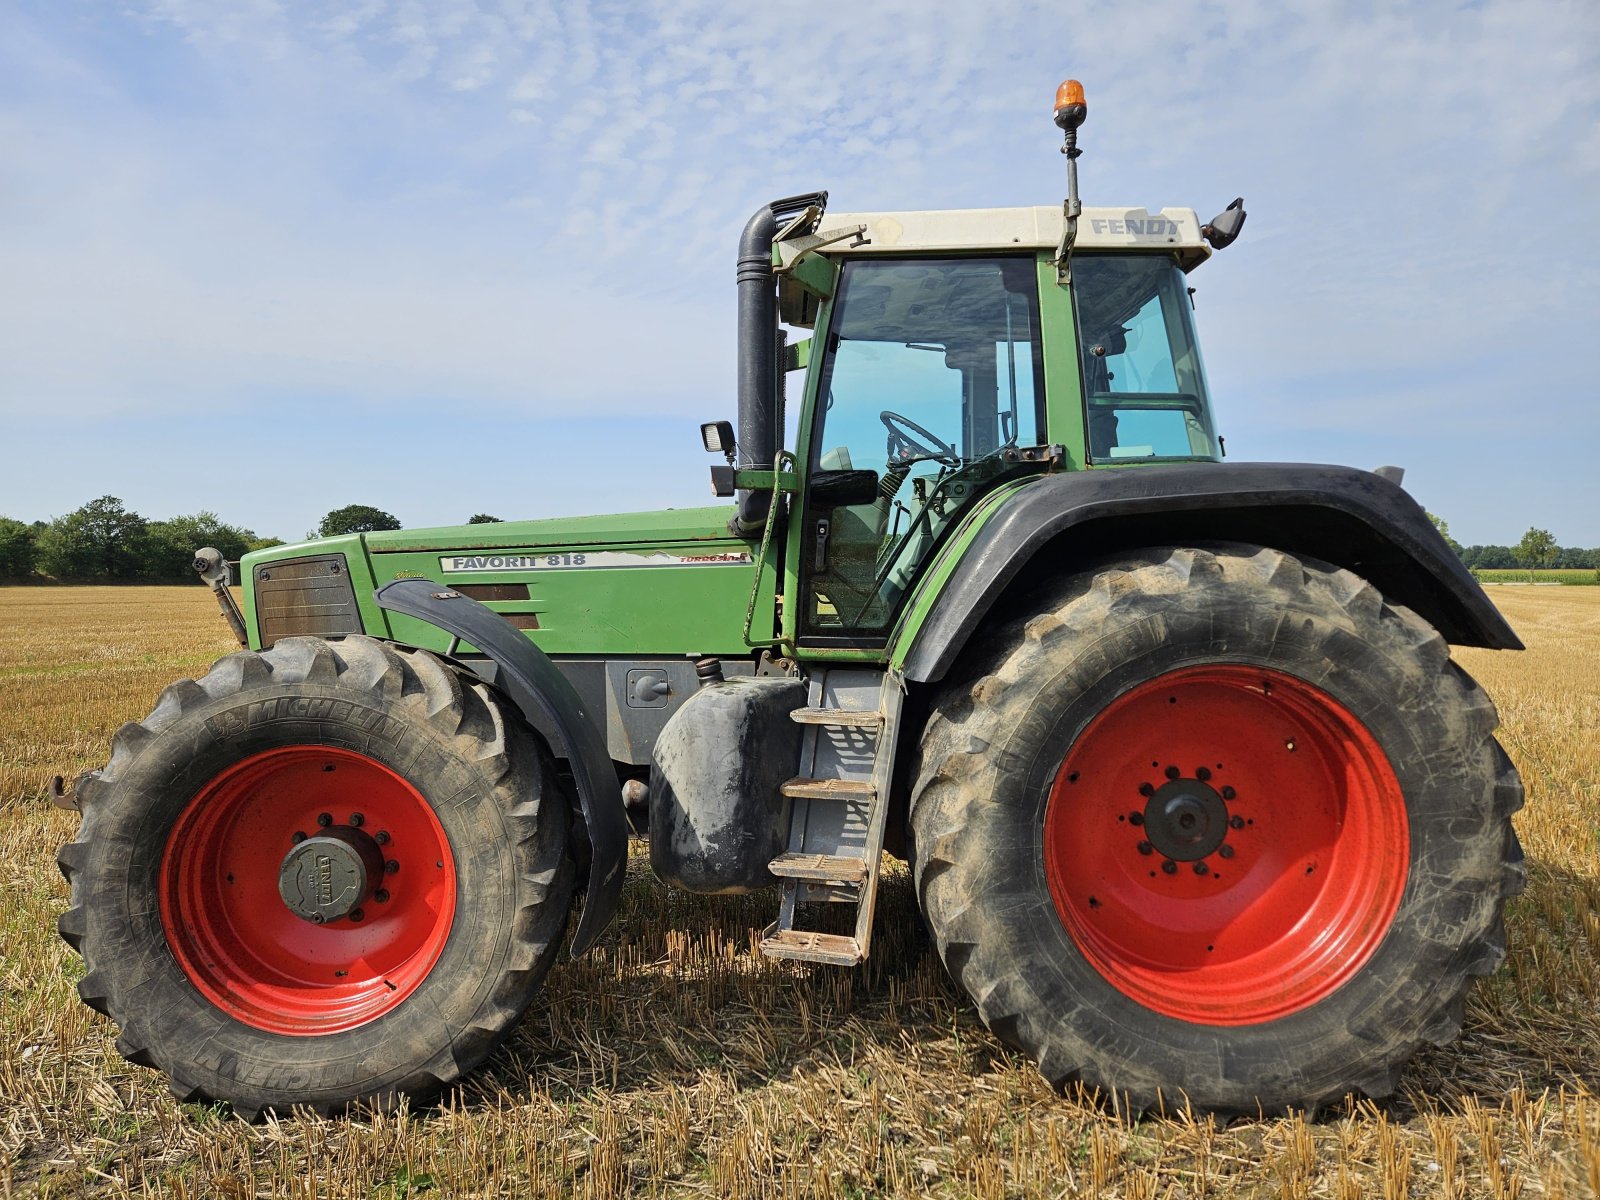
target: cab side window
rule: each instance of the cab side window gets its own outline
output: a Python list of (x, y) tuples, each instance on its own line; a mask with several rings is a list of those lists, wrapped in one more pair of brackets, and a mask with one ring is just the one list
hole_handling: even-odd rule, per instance
[(826, 345), (807, 508), (803, 633), (821, 634), (883, 631), (891, 623), (907, 588), (945, 530), (979, 491), (980, 479), (1006, 446), (1035, 446), (1043, 427), (1035, 266), (1032, 257), (856, 260), (845, 264)]

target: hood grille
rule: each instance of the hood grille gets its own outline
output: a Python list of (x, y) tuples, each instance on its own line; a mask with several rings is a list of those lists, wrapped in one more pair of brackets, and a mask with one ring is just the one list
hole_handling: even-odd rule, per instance
[(339, 553), (274, 561), (253, 567), (255, 607), (263, 648), (290, 636), (326, 636), (362, 632), (362, 625), (345, 556)]

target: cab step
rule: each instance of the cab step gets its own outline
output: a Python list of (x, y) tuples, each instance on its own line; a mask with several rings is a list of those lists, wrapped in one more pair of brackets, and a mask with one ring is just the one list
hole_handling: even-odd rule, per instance
[[(771, 861), (768, 868), (781, 884), (778, 918), (765, 932), (759, 948), (768, 956), (847, 966), (861, 962), (869, 953), (904, 684), (899, 672), (865, 667), (818, 668), (811, 676), (807, 705), (790, 714), (804, 728), (798, 774), (779, 788), (791, 807), (787, 851)], [(854, 936), (803, 928), (808, 924), (824, 924), (818, 905), (847, 904), (855, 908)]]
[(867, 876), (867, 863), (859, 857), (835, 856), (791, 852), (781, 855), (770, 863), (769, 868), (773, 874), (779, 877), (821, 882), (860, 883)]
[(871, 799), (877, 790), (871, 780), (796, 777), (781, 785), (780, 791), (783, 795), (793, 798), (816, 799)]
[(880, 712), (873, 710), (850, 710), (801, 707), (790, 712), (791, 719), (800, 724), (830, 726), (840, 728), (879, 728), (883, 719)]
[(791, 929), (785, 929), (769, 933), (760, 943), (761, 952), (768, 957), (816, 962), (840, 966), (855, 966), (863, 960), (865, 955), (857, 939), (852, 936)]

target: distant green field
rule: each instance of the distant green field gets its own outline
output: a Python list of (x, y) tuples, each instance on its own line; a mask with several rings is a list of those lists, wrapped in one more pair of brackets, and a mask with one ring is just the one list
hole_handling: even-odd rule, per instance
[(1474, 574), (1481, 583), (1520, 584), (1535, 583), (1573, 585), (1600, 585), (1600, 571), (1589, 568), (1573, 568), (1569, 569), (1543, 569), (1532, 571), (1517, 569), (1494, 569), (1474, 570)]

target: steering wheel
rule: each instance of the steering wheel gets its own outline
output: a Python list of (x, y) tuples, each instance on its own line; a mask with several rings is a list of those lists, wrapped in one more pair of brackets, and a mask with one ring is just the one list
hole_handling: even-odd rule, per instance
[(888, 456), (892, 464), (895, 459), (925, 457), (953, 467), (960, 465), (961, 459), (955, 447), (942, 441), (927, 429), (901, 414), (888, 410), (881, 410), (880, 419), (888, 431)]

